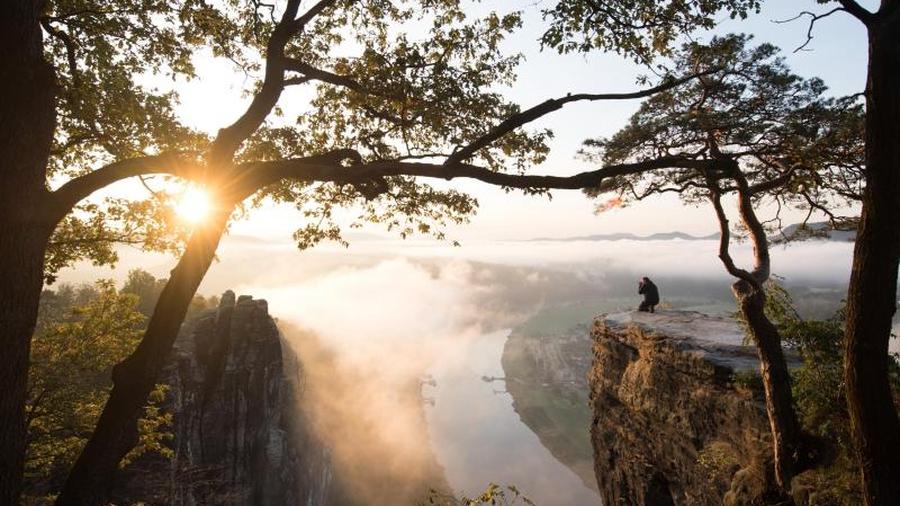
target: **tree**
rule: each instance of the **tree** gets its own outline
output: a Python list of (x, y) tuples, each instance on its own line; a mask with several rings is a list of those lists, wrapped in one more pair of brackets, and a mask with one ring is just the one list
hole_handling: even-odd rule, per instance
[(121, 290), (124, 293), (134, 294), (138, 300), (138, 310), (149, 318), (153, 314), (153, 309), (165, 284), (165, 280), (159, 280), (146, 271), (139, 269), (132, 269), (128, 274), (126, 281)]
[(424, 506), (424, 504), (446, 506), (474, 506), (491, 505), (510, 506), (518, 504), (522, 504), (528, 506), (534, 506), (534, 502), (529, 499), (520, 492), (514, 485), (500, 486), (490, 482), (481, 494), (473, 498), (465, 497), (457, 498), (452, 495), (433, 490), (428, 494), (427, 501), (424, 499), (416, 503), (416, 506)]
[(869, 12), (853, 0), (840, 0), (838, 9), (850, 14), (865, 25), (868, 37), (868, 73), (865, 94), (866, 105), (865, 142), (865, 189), (863, 193), (861, 218), (856, 241), (849, 289), (845, 341), (845, 382), (853, 435), (862, 472), (865, 503), (870, 506), (900, 504), (900, 482), (895, 478), (900, 465), (900, 421), (889, 387), (889, 364), (892, 359), (888, 353), (892, 321), (897, 309), (897, 283), (900, 260), (900, 204), (900, 145), (897, 124), (900, 113), (900, 1), (882, 0), (877, 12)]
[[(95, 503), (117, 463), (134, 443), (134, 426), (159, 369), (234, 208), (250, 196), (307, 203), (309, 218), (320, 225), (304, 227), (296, 234), (302, 247), (340, 234), (329, 218), (334, 207), (357, 203), (364, 208), (360, 218), (384, 223), (403, 232), (435, 232), (443, 220), (463, 221), (475, 204), (471, 198), (453, 191), (439, 191), (421, 184), (413, 176), (436, 178), (470, 177), (534, 192), (554, 183), (571, 189), (595, 183), (606, 174), (551, 178), (498, 172), (511, 166), (522, 170), (544, 158), (546, 132), (525, 133), (517, 128), (546, 113), (576, 101), (640, 97), (683, 83), (690, 77), (666, 80), (658, 86), (628, 94), (584, 94), (553, 100), (522, 113), (491, 88), (511, 82), (518, 56), (501, 54), (498, 43), (520, 23), (517, 13), (469, 21), (456, 0), (416, 2), (369, 0), (321, 0), (301, 13), (299, 0), (288, 0), (282, 5), (232, 1), (215, 8), (201, 2), (123, 0), (115, 3), (15, 0), (2, 6), (2, 89), (5, 98), (0, 123), (0, 206), (0, 271), (5, 281), (0, 294), (0, 337), (9, 357), (0, 377), (5, 394), (0, 401), (0, 501), (13, 503), (20, 492), (24, 453), (24, 412), (29, 349), (42, 283), (61, 267), (82, 256), (104, 264), (115, 260), (113, 242), (133, 242), (152, 249), (184, 249), (136, 351), (114, 370), (115, 387), (97, 428), (59, 501)], [(211, 139), (181, 125), (172, 111), (177, 94), (135, 84), (135, 75), (193, 76), (192, 56), (203, 49), (232, 60), (250, 74), (263, 73), (246, 113)], [(92, 193), (121, 179), (159, 173), (195, 180), (214, 194), (218, 205), (212, 217), (182, 243), (166, 218), (165, 196), (156, 195), (142, 202), (109, 200), (84, 202)], [(285, 88), (316, 84), (317, 95), (297, 126), (269, 123)], [(362, 51), (354, 57), (338, 57), (333, 50), (348, 39)], [(428, 34), (416, 39), (404, 27), (425, 28)], [(445, 163), (414, 162), (436, 156)], [(613, 173), (634, 169), (625, 166), (612, 168)]]
[[(142, 269), (131, 269), (121, 290), (122, 294), (134, 294), (138, 301), (137, 310), (147, 317), (151, 317), (160, 295), (166, 284), (167, 279), (158, 279), (148, 272)], [(218, 297), (212, 296), (207, 299), (203, 295), (196, 294), (192, 300), (187, 313), (190, 316), (207, 309), (215, 309), (218, 305)]]
[(812, 478), (818, 501), (825, 504), (854, 505), (862, 502), (860, 473), (856, 463), (849, 431), (849, 418), (843, 384), (843, 352), (842, 347), (844, 310), (840, 309), (828, 320), (803, 319), (795, 308), (791, 294), (774, 279), (767, 283), (766, 313), (784, 338), (796, 351), (803, 364), (791, 371), (798, 415), (805, 431), (818, 442), (815, 452), (820, 457), (815, 474), (810, 472), (805, 482)]
[(658, 64), (659, 56), (669, 56), (683, 35), (702, 29), (711, 29), (715, 27), (720, 13), (725, 12), (733, 19), (738, 17), (744, 19), (751, 13), (759, 10), (762, 0), (714, 0), (701, 2), (657, 1), (649, 0), (598, 2), (587, 0), (560, 0), (552, 7), (544, 10), (544, 17), (551, 22), (542, 39), (542, 43), (561, 52), (588, 52), (598, 49), (616, 52), (649, 66)]
[[(843, 345), (846, 311), (843, 306), (828, 320), (803, 319), (794, 308), (792, 296), (777, 282), (772, 281), (767, 288), (766, 312), (785, 338), (797, 351), (803, 364), (792, 372), (798, 412), (804, 428), (822, 445), (815, 451), (823, 457), (816, 473), (812, 475), (818, 500), (823, 503), (853, 505), (862, 503), (862, 483), (851, 436), (846, 392), (843, 386)], [(894, 362), (889, 365), (890, 387), (895, 399), (900, 397), (900, 363)]]
[[(811, 38), (815, 22), (835, 14), (849, 14), (865, 26), (868, 39), (868, 72), (865, 93), (865, 182), (849, 290), (845, 340), (845, 386), (850, 409), (851, 425), (863, 477), (866, 504), (870, 506), (900, 504), (900, 481), (895, 479), (896, 469), (900, 468), (900, 422), (888, 386), (888, 347), (892, 318), (896, 312), (898, 267), (900, 263), (900, 205), (900, 148), (896, 127), (900, 109), (900, 0), (881, 0), (876, 11), (867, 10), (856, 0), (815, 0), (819, 4), (832, 6), (831, 10), (818, 14), (806, 11), (797, 16), (810, 19), (807, 35)], [(621, 47), (623, 53), (650, 65), (658, 55), (666, 55), (679, 36), (714, 25), (712, 13), (724, 8), (735, 18), (759, 7), (761, 1), (683, 2), (596, 2), (585, 0), (563, 0), (545, 12), (552, 23), (543, 42), (563, 50)]]
[[(55, 291), (45, 291), (42, 297), (40, 324), (33, 340), (26, 412), (28, 431), (26, 469), (30, 495), (48, 495), (59, 489), (67, 471), (84, 446), (101, 410), (110, 385), (109, 374), (113, 366), (130, 352), (140, 339), (146, 318), (136, 309), (139, 301), (137, 295), (118, 293), (109, 281), (101, 281), (94, 286), (82, 287), (76, 291), (66, 285)], [(163, 386), (156, 386), (154, 401), (143, 413), (139, 443), (131, 455), (137, 455), (150, 450), (166, 451), (160, 443), (167, 435), (161, 428), (170, 421), (171, 415), (161, 413), (156, 405), (164, 394)]]
[[(546, 132), (527, 133), (519, 128), (542, 116), (578, 101), (641, 98), (682, 84), (697, 76), (665, 76), (658, 85), (636, 93), (567, 95), (521, 111), (490, 88), (511, 81), (517, 57), (499, 54), (498, 42), (518, 24), (518, 15), (490, 16), (480, 22), (468, 23), (457, 2), (449, 0), (416, 4), (367, 1), (319, 1), (301, 15), (298, 1), (288, 0), (283, 10), (260, 3), (228, 3), (217, 9), (198, 2), (121, 3), (121, 9), (84, 9), (59, 2), (40, 6), (21, 0), (9, 5), (3, 48), (13, 56), (3, 61), (7, 96), (23, 98), (10, 104), (3, 118), (15, 118), (0, 141), (13, 170), (3, 182), (11, 190), (0, 248), (9, 285), (28, 288), (0, 295), (3, 339), (12, 351), (11, 365), (0, 378), (7, 391), (0, 414), (0, 451), (11, 460), (0, 475), (0, 494), (5, 498), (16, 497), (21, 469), (22, 402), (29, 341), (42, 277), (78, 255), (92, 255), (96, 261), (112, 261), (109, 247), (77, 247), (83, 239), (101, 245), (116, 240), (143, 240), (149, 247), (171, 247), (165, 235), (133, 226), (141, 212), (158, 218), (162, 208), (155, 200), (133, 209), (130, 203), (106, 202), (122, 220), (114, 234), (101, 227), (107, 222), (66, 221), (100, 211), (78, 204), (96, 190), (124, 178), (159, 172), (197, 180), (215, 194), (220, 205), (209, 221), (194, 230), (161, 296), (141, 346), (114, 371), (116, 385), (93, 437), (78, 462), (60, 502), (100, 501), (105, 478), (134, 440), (134, 423), (195, 291), (211, 261), (232, 209), (250, 196), (303, 203), (314, 225), (297, 230), (298, 244), (307, 247), (322, 239), (340, 239), (340, 230), (329, 221), (335, 206), (362, 205), (361, 219), (384, 222), (404, 234), (415, 231), (438, 233), (441, 220), (464, 220), (475, 204), (463, 194), (426, 188), (413, 177), (442, 178), (468, 177), (537, 194), (551, 188), (601, 187), (609, 178), (655, 169), (709, 167), (709, 162), (672, 157), (644, 163), (625, 163), (567, 177), (526, 176), (501, 172), (511, 166), (521, 171), (544, 158)], [(699, 3), (615, 2), (584, 20), (581, 9), (548, 10), (550, 21), (574, 15), (577, 22), (554, 25), (562, 50), (616, 49), (643, 62), (664, 53), (681, 31), (712, 24), (720, 9), (740, 17), (759, 6), (756, 0), (722, 0)], [(249, 74), (260, 69), (264, 75), (245, 114), (210, 140), (179, 125), (170, 111), (175, 96), (132, 85), (132, 76), (144, 70), (191, 75), (190, 54), (204, 46), (239, 63)], [(268, 124), (285, 87), (317, 84), (311, 112), (299, 117), (299, 127)], [(394, 26), (420, 18), (433, 26), (424, 40), (416, 40)], [(344, 41), (349, 32), (362, 53), (351, 58), (333, 56), (332, 48)], [(25, 149), (17, 142), (16, 131), (38, 132)], [(62, 235), (60, 256), (50, 255), (54, 227)], [(561, 42), (586, 33), (584, 45), (569, 48)], [(67, 181), (51, 193), (45, 187), (48, 178)], [(20, 83), (23, 73), (35, 76), (28, 87)], [(577, 6), (578, 1), (568, 0), (557, 5)], [(58, 102), (51, 81), (59, 82)], [(266, 57), (261, 70), (257, 54)]]
[[(737, 279), (731, 287), (758, 351), (774, 448), (775, 474), (779, 486), (787, 490), (800, 462), (802, 440), (793, 402), (790, 376), (781, 346), (781, 336), (764, 311), (766, 301), (765, 286), (771, 271), (767, 232), (754, 207), (763, 200), (772, 200), (780, 209), (796, 206), (810, 211), (825, 210), (835, 223), (844, 224), (834, 211), (853, 203), (852, 193), (837, 191), (855, 185), (840, 168), (862, 164), (862, 108), (853, 97), (835, 99), (825, 97), (826, 86), (818, 79), (803, 79), (791, 73), (771, 44), (750, 47), (748, 36), (731, 35), (713, 38), (707, 46), (690, 42), (672, 56), (676, 70), (714, 66), (727, 69), (714, 75), (703, 76), (683, 86), (661, 92), (645, 101), (626, 127), (609, 139), (587, 140), (585, 153), (603, 163), (644, 162), (670, 157), (708, 162), (707, 166), (677, 170), (654, 170), (621, 177), (611, 182), (618, 193), (615, 202), (638, 200), (665, 193), (675, 193), (689, 203), (711, 202), (720, 230), (719, 258), (730, 275)], [(735, 196), (740, 222), (753, 244), (754, 264), (749, 270), (738, 266), (729, 253), (732, 231), (721, 199), (728, 194)]]
[[(95, 163), (137, 156), (146, 150), (181, 149), (192, 145), (192, 135), (176, 123), (171, 109), (173, 97), (132, 85), (132, 76), (148, 68), (167, 69), (172, 73), (190, 74), (190, 52), (207, 40), (211, 30), (200, 25), (186, 41), (173, 28), (182, 17), (192, 20), (209, 9), (191, 2), (174, 9), (175, 2), (119, 2), (115, 9), (104, 3), (16, 0), (0, 6), (0, 79), (4, 100), (0, 110), (0, 246), (0, 274), (4, 281), (0, 294), (0, 338), (6, 357), (0, 380), (4, 393), (0, 402), (0, 502), (13, 504), (20, 490), (25, 440), (24, 412), (30, 340), (35, 324), (41, 287), (62, 266), (82, 256), (101, 263), (115, 260), (108, 243), (113, 240), (143, 238), (150, 247), (157, 241), (156, 229), (140, 226), (140, 217), (153, 213), (153, 205), (110, 202), (104, 211), (96, 205), (67, 201), (49, 189), (52, 183), (83, 175)], [(132, 218), (116, 228), (109, 222), (116, 218)]]

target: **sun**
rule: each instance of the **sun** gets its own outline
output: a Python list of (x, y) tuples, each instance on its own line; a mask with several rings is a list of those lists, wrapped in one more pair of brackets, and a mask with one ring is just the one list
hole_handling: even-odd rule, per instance
[(181, 219), (189, 223), (194, 224), (202, 222), (208, 215), (211, 209), (211, 202), (208, 194), (204, 190), (192, 187), (184, 191), (174, 206), (175, 214)]

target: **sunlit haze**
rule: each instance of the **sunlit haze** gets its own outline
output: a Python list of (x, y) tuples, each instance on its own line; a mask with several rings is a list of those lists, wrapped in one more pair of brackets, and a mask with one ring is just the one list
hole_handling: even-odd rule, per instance
[(208, 215), (212, 206), (208, 193), (201, 189), (194, 187), (188, 187), (182, 194), (178, 196), (177, 201), (174, 207), (174, 211), (179, 218), (191, 224), (197, 224), (203, 221)]

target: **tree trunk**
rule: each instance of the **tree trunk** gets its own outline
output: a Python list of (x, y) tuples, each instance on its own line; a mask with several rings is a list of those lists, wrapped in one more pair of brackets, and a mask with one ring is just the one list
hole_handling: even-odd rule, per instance
[(733, 291), (756, 346), (760, 362), (760, 369), (765, 391), (766, 409), (773, 438), (775, 474), (777, 483), (782, 490), (789, 489), (791, 480), (796, 473), (801, 433), (794, 409), (790, 376), (781, 345), (781, 338), (777, 329), (764, 313), (765, 294), (754, 288), (746, 281), (742, 280), (733, 284)]
[(52, 227), (48, 222), (47, 193), (44, 180), (55, 123), (55, 84), (52, 69), (43, 60), (42, 36), (37, 19), (41, 2), (17, 0), (0, 2), (0, 134), (0, 347), (4, 361), (0, 367), (0, 495), (0, 504), (16, 504), (21, 493), (26, 440), (24, 416), (31, 337), (35, 326), (43, 277), (43, 264), (46, 244)]
[(0, 472), (0, 504), (17, 504), (21, 492), (27, 432), (24, 415), (28, 375), (30, 344), (36, 321), (41, 290), (43, 285), (43, 263), (47, 232), (27, 223), (12, 223), (0, 222), (0, 310), (0, 341), (3, 351), (3, 363), (0, 367)]
[(869, 62), (867, 90), (866, 137), (866, 186), (863, 197), (862, 215), (855, 247), (849, 291), (845, 343), (845, 383), (852, 433), (862, 473), (865, 501), (868, 506), (900, 504), (900, 424), (891, 395), (888, 377), (888, 349), (892, 320), (896, 310), (898, 263), (900, 259), (900, 7), (893, 5), (893, 15), (877, 19), (869, 27)]
[(738, 188), (738, 208), (742, 222), (748, 231), (753, 244), (754, 266), (753, 271), (747, 271), (736, 266), (729, 252), (730, 238), (730, 224), (721, 203), (721, 190), (713, 179), (708, 180), (711, 201), (716, 212), (720, 230), (719, 257), (729, 274), (739, 279), (731, 287), (757, 349), (765, 394), (766, 409), (772, 435), (775, 478), (781, 493), (786, 493), (796, 472), (801, 441), (801, 432), (795, 413), (789, 372), (781, 345), (781, 337), (778, 330), (765, 314), (765, 300), (764, 283), (770, 278), (770, 257), (766, 233), (753, 208), (752, 194), (748, 182), (735, 162), (727, 160), (732, 164), (730, 168)]
[(211, 264), (231, 210), (230, 206), (217, 212), (207, 225), (193, 234), (182, 257), (173, 271), (159, 298), (143, 338), (135, 351), (115, 367), (113, 373), (114, 386), (92, 436), (73, 467), (55, 504), (86, 506), (105, 503), (113, 484), (119, 462), (136, 445), (138, 436), (137, 421), (141, 416), (148, 397), (171, 350), (194, 294)]

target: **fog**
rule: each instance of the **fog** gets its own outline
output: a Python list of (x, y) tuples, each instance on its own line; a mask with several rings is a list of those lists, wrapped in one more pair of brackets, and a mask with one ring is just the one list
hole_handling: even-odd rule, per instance
[[(599, 272), (614, 270), (640, 272), (658, 276), (712, 279), (728, 279), (718, 258), (718, 241), (706, 240), (691, 241), (676, 239), (645, 241), (630, 240), (608, 241), (537, 241), (471, 242), (456, 248), (449, 248), (441, 244), (389, 242), (365, 242), (358, 245), (354, 251), (421, 258), (444, 258), (465, 259), (503, 265), (538, 266)], [(828, 284), (843, 283), (849, 278), (853, 247), (852, 243), (831, 241), (806, 241), (785, 246), (775, 245), (771, 247), (773, 272), (798, 281)], [(732, 254), (739, 265), (751, 266), (752, 261), (752, 249), (749, 243), (743, 242), (732, 247)]]
[[(402, 258), (381, 261), (369, 266), (343, 266), (298, 284), (274, 287), (251, 284), (237, 286), (238, 293), (249, 293), (268, 300), (271, 313), (280, 319), (318, 334), (324, 343), (340, 352), (340, 358), (353, 366), (360, 366), (384, 358), (384, 372), (404, 376), (420, 373), (435, 357), (448, 355), (448, 344), (479, 335), (486, 330), (510, 324), (530, 311), (531, 307), (517, 308), (502, 303), (509, 299), (502, 293), (509, 288), (500, 284), (493, 270), (462, 261), (451, 261), (438, 265), (419, 264)], [(400, 361), (390, 360), (387, 355), (408, 354), (410, 359)], [(525, 276), (524, 285), (537, 283), (538, 278)]]
[[(460, 470), (477, 453), (479, 460), (503, 464), (484, 473), (482, 487), (492, 480), (534, 477), (517, 485), (535, 498), (570, 497), (574, 506), (583, 496), (572, 496), (571, 487), (581, 485), (572, 473), (557, 486), (539, 477), (553, 474), (540, 467), (544, 455), (529, 456), (508, 447), (508, 456), (485, 448), (495, 439), (508, 445), (509, 418), (498, 428), (496, 408), (486, 409), (472, 402), (463, 413), (467, 420), (480, 420), (467, 430), (485, 437), (465, 437), (453, 442), (437, 439), (460, 432), (446, 428), (453, 424), (436, 416), (451, 416), (457, 405), (438, 407), (435, 416), (426, 416), (420, 386), (425, 373), (439, 369), (441, 378), (474, 378), (470, 370), (482, 361), (479, 337), (516, 326), (545, 305), (606, 296), (635, 297), (633, 284), (639, 273), (647, 273), (660, 281), (665, 296), (687, 295), (729, 302), (728, 280), (715, 257), (715, 241), (519, 242), (481, 243), (454, 248), (435, 243), (360, 241), (348, 250), (326, 248), (310, 253), (283, 252), (274, 244), (252, 244), (255, 256), (266, 258), (256, 279), (229, 285), (239, 292), (268, 300), (270, 309), (301, 359), (310, 391), (300, 407), (318, 433), (333, 449), (334, 472), (344, 496), (341, 501), (364, 497), (363, 503), (408, 502), (425, 498), (428, 488), (458, 488), (465, 482), (467, 494), (479, 492)], [(787, 279), (831, 286), (844, 283), (849, 267), (851, 244), (812, 242), (773, 251), (773, 264)], [(241, 257), (226, 250), (213, 276)], [(734, 251), (740, 261), (749, 261), (749, 248), (742, 244)], [(510, 403), (508, 396), (497, 396), (497, 403)]]
[[(410, 504), (418, 500), (425, 501), (430, 487), (448, 492), (464, 483), (467, 494), (479, 494), (490, 481), (528, 477), (531, 482), (547, 472), (540, 466), (553, 458), (529, 432), (534, 447), (524, 453), (521, 447), (498, 453), (487, 448), (494, 439), (505, 444), (514, 423), (520, 425), (507, 396), (478, 404), (457, 398), (452, 405), (441, 405), (441, 418), (430, 417), (441, 428), (437, 433), (427, 423), (421, 387), (427, 372), (435, 371), (442, 381), (469, 379), (479, 389), (485, 384), (471, 371), (484, 361), (481, 337), (492, 332), (504, 340), (509, 328), (517, 325), (539, 308), (560, 278), (540, 270), (495, 266), (456, 259), (431, 261), (395, 257), (363, 265), (342, 266), (295, 284), (274, 287), (250, 284), (238, 286), (236, 291), (264, 298), (302, 364), (307, 391), (299, 409), (332, 450), (334, 475), (339, 484), (337, 504)], [(569, 470), (554, 462), (558, 480), (543, 476), (538, 490), (528, 490), (534, 483), (513, 483), (537, 498), (572, 498), (573, 502), (551, 502), (546, 504), (595, 504), (594, 497)], [(464, 430), (484, 436), (448, 441), (454, 417), (475, 421)], [(508, 415), (500, 425), (493, 402), (503, 403)], [(455, 481), (446, 484), (442, 464), (451, 464)], [(498, 349), (491, 358), (492, 366), (501, 374)], [(482, 470), (476, 480), (459, 469)], [(481, 451), (477, 462), (473, 460), (473, 441)], [(448, 461), (442, 462), (433, 448), (440, 447)], [(502, 462), (502, 467), (480, 468)], [(572, 494), (573, 485), (584, 491)]]
[[(298, 252), (292, 243), (261, 240), (246, 236), (228, 236), (223, 241), (215, 263), (200, 288), (201, 293), (213, 294), (238, 286), (277, 286), (295, 284), (346, 266), (366, 266), (387, 259), (398, 258), (437, 260), (462, 260), (517, 267), (540, 267), (599, 275), (611, 270), (626, 271), (654, 276), (675, 277), (727, 281), (728, 277), (717, 257), (718, 242), (709, 240), (634, 241), (468, 241), (456, 248), (445, 242), (388, 240), (367, 238), (352, 240), (349, 249), (328, 243), (307, 252)], [(812, 285), (844, 284), (849, 277), (853, 243), (816, 240), (771, 247), (773, 272), (790, 280)], [(141, 267), (158, 276), (166, 277), (176, 260), (169, 256), (142, 253), (130, 248), (120, 248), (121, 261), (116, 269), (102, 268), (83, 262), (61, 273), (60, 280), (74, 282), (90, 282), (98, 278), (123, 279), (129, 268)], [(749, 266), (752, 257), (751, 246), (746, 242), (732, 246), (733, 254), (739, 265)]]
[[(368, 361), (348, 360), (341, 350), (323, 344), (316, 334), (282, 323), (280, 327), (291, 348), (295, 350), (301, 364), (304, 387), (296, 409), (314, 436), (326, 445), (333, 486), (329, 486), (329, 504), (344, 505), (393, 504), (413, 504), (425, 499), (429, 489), (447, 489), (440, 466), (431, 451), (426, 428), (422, 422), (423, 416), (418, 375), (405, 376), (401, 370), (394, 370), (378, 361), (386, 358), (383, 354)], [(410, 355), (400, 355), (393, 360), (402, 360)]]
[[(645, 274), (657, 280), (665, 300), (712, 301), (731, 309), (730, 280), (716, 257), (717, 241), (479, 241), (452, 247), (444, 243), (417, 241), (358, 240), (348, 249), (328, 245), (309, 252), (297, 252), (291, 245), (236, 236), (227, 239), (200, 292), (210, 296), (229, 288), (267, 300), (272, 314), (301, 361), (307, 388), (298, 408), (319, 437), (328, 443), (340, 494), (335, 503), (360, 504), (410, 503), (426, 499), (429, 488), (459, 491), (473, 444), (483, 449), (495, 440), (521, 448), (522, 439), (509, 438), (514, 417), (506, 416), (503, 427), (494, 426), (498, 410), (510, 410), (508, 393), (495, 396), (497, 404), (486, 410), (478, 405), (429, 407), (422, 396), (422, 382), (429, 372), (439, 371), (439, 378), (467, 378), (477, 388), (479, 381), (473, 370), (501, 371), (484, 362), (482, 336), (503, 334), (548, 305), (618, 298), (637, 303), (636, 278)], [(852, 243), (812, 241), (772, 249), (772, 269), (790, 285), (806, 291), (805, 302), (821, 293), (820, 315), (835, 310), (849, 275)], [(496, 472), (471, 464), (486, 485), (492, 480), (534, 477), (515, 484), (535, 499), (569, 497), (572, 505), (586, 504), (583, 496), (572, 495), (572, 486), (582, 486), (574, 474), (550, 484), (546, 477), (568, 472), (564, 467), (550, 472), (535, 436), (535, 455), (495, 452), (479, 458), (496, 464)], [(124, 254), (118, 270), (106, 271), (86, 266), (63, 274), (64, 282), (124, 276), (128, 268), (139, 266), (164, 277), (172, 259)], [(464, 437), (444, 419), (463, 409), (468, 420), (480, 420), (467, 430), (482, 437)], [(750, 266), (751, 252), (748, 243), (733, 247), (738, 264)], [(476, 494), (470, 475), (464, 492)]]
[[(508, 445), (509, 418), (498, 427), (496, 413), (472, 402), (463, 412), (467, 420), (476, 420), (465, 438), (445, 420), (458, 406), (423, 407), (420, 381), (427, 372), (440, 370), (440, 378), (471, 378), (482, 336), (516, 326), (545, 305), (606, 296), (633, 297), (636, 277), (644, 273), (660, 281), (664, 298), (687, 295), (730, 303), (729, 280), (716, 256), (717, 241), (520, 241), (471, 243), (455, 248), (440, 243), (362, 240), (347, 249), (330, 247), (300, 254), (273, 243), (252, 243), (224, 250), (211, 276), (227, 287), (265, 299), (305, 366), (310, 391), (301, 408), (313, 420), (317, 433), (333, 447), (334, 471), (345, 494), (370, 503), (422, 500), (429, 488), (455, 488), (477, 493), (465, 470), (467, 460), (489, 461), (497, 468), (481, 473), (483, 482), (534, 477), (515, 484), (536, 499), (570, 497), (572, 502), (546, 504), (584, 504), (570, 489), (581, 485), (573, 473), (556, 485), (541, 477), (555, 475), (540, 467), (542, 454), (532, 458), (509, 447), (507, 454), (484, 448), (496, 440)], [(832, 287), (838, 292), (848, 277), (852, 244), (817, 241), (773, 248), (773, 270), (790, 283)], [(739, 264), (751, 262), (750, 245), (742, 243), (733, 249)], [(496, 403), (510, 403), (508, 395), (498, 395)], [(230, 277), (244, 278), (236, 284)]]
[[(534, 273), (514, 276), (515, 271), (497, 269), (459, 260), (426, 264), (398, 257), (363, 266), (344, 266), (298, 284), (288, 286), (242, 285), (237, 291), (267, 298), (271, 314), (278, 315), (280, 328), (302, 362), (307, 390), (299, 408), (311, 421), (312, 428), (330, 447), (338, 495), (334, 504), (410, 504), (427, 499), (430, 488), (451, 492), (430, 440), (421, 388), (425, 373), (439, 363), (442, 370), (459, 370), (467, 367), (469, 344), (484, 333), (517, 324), (540, 305), (542, 278)], [(492, 478), (486, 475), (482, 487)]]

